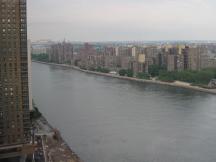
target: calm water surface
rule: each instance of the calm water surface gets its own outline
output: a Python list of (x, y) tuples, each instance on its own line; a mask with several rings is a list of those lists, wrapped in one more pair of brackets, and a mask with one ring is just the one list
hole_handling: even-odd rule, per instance
[(51, 124), (60, 130), (64, 138), (75, 152), (86, 162), (216, 162), (216, 96), (184, 89), (150, 84), (136, 83), (132, 82), (88, 74), (66, 68), (33, 63), (33, 94), (35, 102)]

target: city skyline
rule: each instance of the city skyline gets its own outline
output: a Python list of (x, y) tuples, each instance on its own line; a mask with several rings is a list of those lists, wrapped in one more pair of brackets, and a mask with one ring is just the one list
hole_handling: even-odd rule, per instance
[(64, 1), (48, 0), (44, 1), (40, 0), (36, 1), (30, 0), (28, 2), (29, 12), (28, 16), (29, 32), (29, 38), (33, 40), (44, 39), (62, 40), (65, 39), (73, 41), (119, 41), (128, 40), (133, 41), (150, 40), (215, 40), (216, 33), (215, 35), (214, 29), (216, 26), (216, 20), (212, 19), (212, 15), (216, 14), (214, 10), (216, 3), (212, 0), (202, 1), (204, 0), (177, 0), (173, 1), (167, 0), (160, 1), (154, 0), (150, 2), (146, 0), (138, 0), (134, 1), (130, 0), (105, 1), (93, 0), (87, 2), (83, 0), (62, 0)]

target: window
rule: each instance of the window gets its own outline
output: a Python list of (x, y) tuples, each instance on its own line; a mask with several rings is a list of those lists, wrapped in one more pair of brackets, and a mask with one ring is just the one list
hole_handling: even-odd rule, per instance
[(3, 114), (5, 113), (1, 112), (0, 113), (0, 119), (4, 118), (3, 117)]

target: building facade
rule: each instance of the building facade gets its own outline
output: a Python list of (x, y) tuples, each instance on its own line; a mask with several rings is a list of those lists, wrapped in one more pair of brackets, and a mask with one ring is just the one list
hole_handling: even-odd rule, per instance
[(59, 43), (51, 45), (50, 48), (47, 49), (47, 52), (49, 56), (49, 61), (61, 64), (65, 63), (72, 64), (73, 56), (73, 45), (71, 43), (63, 42), (61, 43)]
[(167, 57), (167, 71), (169, 71), (169, 72), (177, 70), (177, 56), (173, 54), (168, 54)]
[(9, 149), (15, 149), (25, 144), (29, 143), (30, 139), (30, 124), (29, 101), (28, 72), (27, 37), (26, 0), (0, 0), (0, 155), (2, 150)]

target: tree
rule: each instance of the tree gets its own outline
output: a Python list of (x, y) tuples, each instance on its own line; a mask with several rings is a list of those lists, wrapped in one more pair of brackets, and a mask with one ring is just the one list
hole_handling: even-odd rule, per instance
[(32, 111), (30, 113), (30, 118), (31, 120), (35, 120), (39, 119), (42, 115), (41, 113), (36, 106), (34, 106)]
[(140, 79), (150, 79), (150, 78), (149, 74), (145, 73), (140, 73), (142, 72), (138, 73), (136, 77)]
[(48, 54), (32, 54), (32, 59), (37, 61), (48, 62), (49, 62), (49, 58)]
[(130, 69), (129, 68), (126, 72), (126, 75), (129, 77), (133, 77), (133, 71)]
[(158, 76), (160, 71), (163, 70), (165, 70), (165, 68), (158, 65), (151, 65), (148, 67), (148, 71), (151, 76), (154, 77)]
[(212, 80), (210, 79), (214, 79), (216, 75), (216, 69), (204, 69), (199, 71), (195, 71), (187, 70), (178, 72), (178, 71), (173, 72), (161, 71), (160, 70), (159, 76), (159, 80), (166, 81), (176, 81), (174, 80), (182, 81), (199, 85), (206, 85)]
[(93, 67), (90, 67), (89, 69), (90, 71), (94, 71), (97, 70)]
[(120, 71), (119, 69), (119, 75), (121, 76), (125, 76), (127, 72), (125, 69), (121, 69)]
[(97, 67), (96, 71), (104, 73), (109, 73), (111, 71), (109, 69), (100, 67)]
[(174, 77), (173, 73), (165, 71), (160, 71), (159, 75), (158, 79), (159, 77), (159, 80), (168, 82), (172, 82), (175, 81), (175, 75)]

